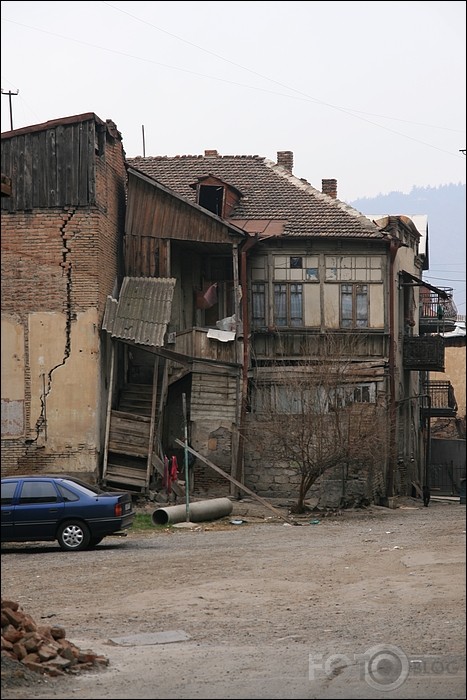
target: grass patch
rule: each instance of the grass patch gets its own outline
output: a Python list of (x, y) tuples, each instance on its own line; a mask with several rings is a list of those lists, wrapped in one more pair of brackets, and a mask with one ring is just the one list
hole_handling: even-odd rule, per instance
[(152, 521), (152, 515), (145, 513), (136, 513), (133, 522), (132, 526), (132, 530), (136, 530), (140, 531), (151, 530), (155, 527)]
[(147, 513), (136, 513), (131, 528), (132, 531), (137, 532), (142, 532), (150, 530), (165, 530), (170, 527), (171, 528), (172, 526), (167, 524), (163, 525), (157, 525), (153, 523), (152, 519), (152, 515)]

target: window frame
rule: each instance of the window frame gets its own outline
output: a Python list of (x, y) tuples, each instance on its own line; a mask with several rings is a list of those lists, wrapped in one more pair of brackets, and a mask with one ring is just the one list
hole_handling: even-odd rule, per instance
[[(302, 328), (304, 324), (303, 315), (303, 299), (304, 295), (302, 282), (273, 282), (273, 306), (274, 326), (284, 328)], [(280, 294), (280, 299), (277, 295)]]
[[(346, 282), (339, 284), (339, 322), (340, 328), (353, 330), (364, 329), (368, 329), (370, 320), (370, 285), (359, 282)], [(365, 299), (365, 316), (359, 318), (362, 297)], [(350, 299), (350, 314), (346, 314), (347, 308), (344, 308), (344, 301)], [(364, 294), (359, 288), (364, 288)]]

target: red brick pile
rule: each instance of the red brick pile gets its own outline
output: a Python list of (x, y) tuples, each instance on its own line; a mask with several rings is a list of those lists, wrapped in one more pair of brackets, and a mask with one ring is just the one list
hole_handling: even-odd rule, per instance
[(81, 650), (65, 638), (65, 629), (60, 626), (38, 625), (31, 616), (25, 613), (16, 601), (7, 600), (1, 597), (1, 654), (21, 663), (30, 670), (51, 676), (61, 676), (67, 673), (78, 673), (82, 670), (88, 670), (108, 666), (108, 659), (89, 650)]

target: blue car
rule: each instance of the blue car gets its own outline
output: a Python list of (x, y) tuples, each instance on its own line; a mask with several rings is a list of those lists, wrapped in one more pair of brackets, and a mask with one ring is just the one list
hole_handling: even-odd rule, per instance
[(103, 537), (114, 535), (126, 535), (125, 531), (132, 525), (135, 515), (130, 494), (126, 492), (107, 492), (73, 477), (43, 476), (23, 476), (1, 478), (1, 542), (24, 542), (57, 541), (63, 551), (76, 551), (93, 548), (102, 541)]

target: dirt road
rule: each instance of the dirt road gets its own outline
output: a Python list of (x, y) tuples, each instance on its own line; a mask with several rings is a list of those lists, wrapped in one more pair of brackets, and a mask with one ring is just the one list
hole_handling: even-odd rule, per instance
[[(125, 540), (107, 539), (93, 552), (62, 553), (56, 545), (2, 546), (2, 596), (15, 600), (39, 622), (64, 625), (67, 638), (81, 648), (105, 654), (110, 661), (107, 669), (21, 687), (4, 683), (2, 698), (181, 698), (465, 698), (465, 506), (457, 502), (431, 502), (427, 509), (409, 498), (398, 510), (376, 508), (329, 517), (311, 515), (295, 528), (244, 501), (235, 504), (233, 514), (220, 522), (150, 531), (147, 535), (132, 533)], [(244, 519), (241, 525), (230, 524), (231, 519)]]

